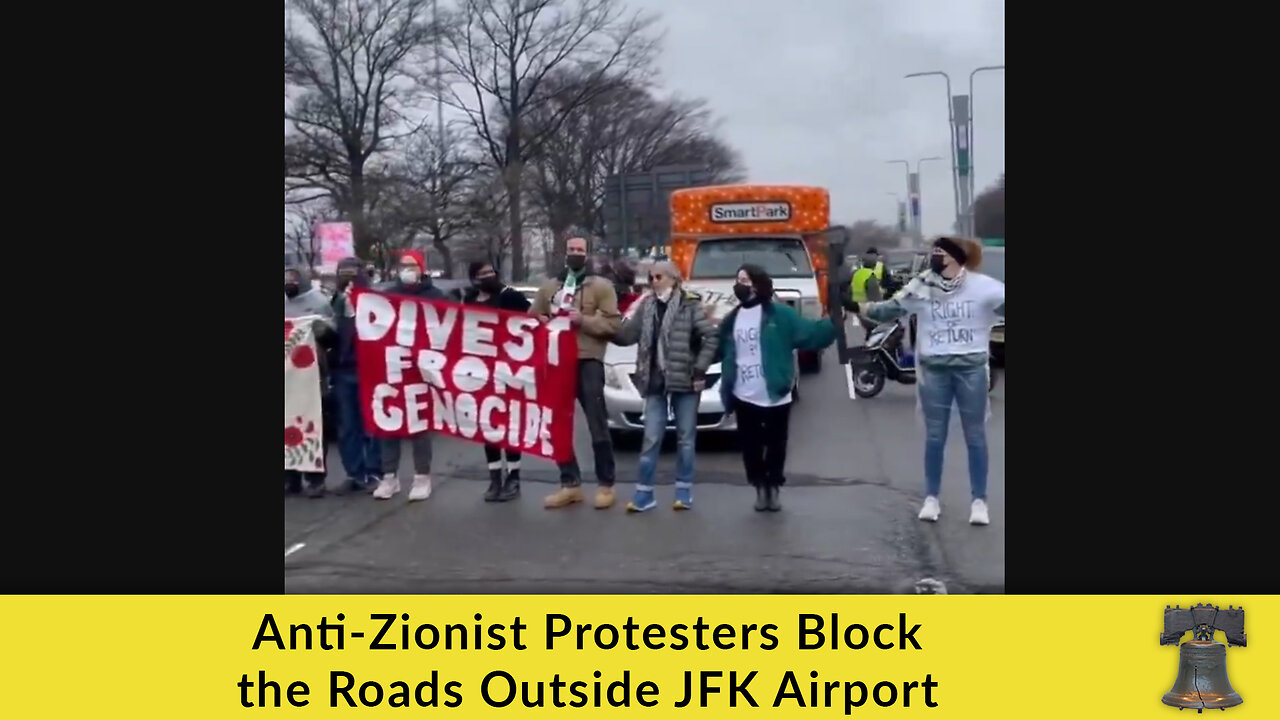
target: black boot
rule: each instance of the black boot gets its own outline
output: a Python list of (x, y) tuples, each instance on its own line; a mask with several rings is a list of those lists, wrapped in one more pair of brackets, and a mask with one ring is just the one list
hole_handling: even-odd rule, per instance
[(780, 486), (770, 486), (768, 494), (768, 510), (774, 512), (780, 511), (782, 508), (780, 501)]
[(519, 475), (520, 471), (517, 469), (509, 472), (502, 486), (499, 496), (499, 501), (507, 501), (518, 497), (520, 493), (520, 479)]
[(484, 500), (487, 502), (495, 502), (499, 500), (499, 496), (502, 488), (501, 471), (500, 469), (489, 470), (490, 482), (488, 487), (484, 494)]
[(769, 489), (762, 484), (755, 485), (756, 493), (756, 500), (753, 508), (758, 512), (762, 512), (769, 509)]

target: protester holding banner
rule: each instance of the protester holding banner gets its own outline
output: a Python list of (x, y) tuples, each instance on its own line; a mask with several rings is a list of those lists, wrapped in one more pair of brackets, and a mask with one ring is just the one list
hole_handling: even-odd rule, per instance
[[(503, 284), (491, 262), (480, 261), (469, 264), (468, 273), (472, 285), (463, 295), (463, 303), (486, 306), (523, 313), (530, 311), (531, 303), (524, 294)], [(505, 450), (506, 476), (503, 478), (503, 448), (497, 444), (485, 443), (484, 450), (489, 473), (490, 483), (484, 495), (485, 502), (508, 501), (518, 496), (520, 491), (520, 472), (521, 452), (509, 448)]]
[(351, 295), (353, 288), (368, 288), (371, 284), (362, 261), (355, 257), (341, 259), (337, 267), (337, 292), (332, 301), (335, 329), (335, 339), (329, 352), (329, 371), (338, 417), (338, 442), (342, 461), (347, 477), (345, 486), (353, 492), (367, 492), (375, 489), (382, 474), (380, 442), (368, 433), (364, 425), (359, 396), (357, 365), (355, 313)]
[[(379, 289), (386, 292), (438, 300), (447, 300), (446, 295), (433, 285), (427, 270), (424, 254), (415, 250), (406, 250), (401, 253), (396, 279)], [(433, 450), (431, 432), (425, 431), (408, 437), (414, 470), (414, 479), (408, 495), (410, 501), (426, 500), (432, 492), (431, 466)], [(401, 457), (402, 438), (382, 438), (381, 442), (382, 478), (372, 495), (378, 499), (388, 499), (398, 494), (401, 488), (398, 474)]]
[(925, 421), (925, 500), (918, 516), (921, 520), (936, 521), (941, 513), (939, 500), (944, 454), (952, 406), (957, 405), (967, 450), (971, 492), (970, 524), (989, 525), (989, 514), (986, 502), (988, 451), (984, 425), (989, 416), (990, 330), (1004, 313), (1005, 285), (997, 279), (977, 272), (982, 262), (982, 243), (966, 238), (939, 237), (933, 244), (929, 268), (913, 279), (894, 297), (855, 309), (876, 320), (887, 321), (911, 314), (918, 320), (917, 368), (917, 402)]
[[(317, 342), (332, 330), (330, 324), (333, 314), (327, 298), (321, 290), (312, 286), (308, 272), (303, 268), (287, 267), (284, 274), (284, 316), (286, 320), (307, 317), (319, 318), (312, 323), (312, 330)], [(325, 472), (304, 472), (296, 470), (285, 470), (285, 492), (291, 494), (301, 493), (305, 481), (307, 495), (314, 498), (323, 497), (325, 490)], [(318, 387), (308, 389), (314, 391), (319, 399), (324, 382), (322, 356), (311, 355), (320, 370)], [(319, 445), (321, 450), (326, 446), (323, 437)]]
[(621, 258), (613, 265), (615, 289), (618, 299), (619, 312), (625, 316), (633, 302), (640, 298), (635, 288), (636, 272), (634, 263), (626, 258)]
[[(591, 437), (598, 487), (594, 502), (597, 509), (607, 509), (614, 504), (615, 465), (611, 438), (608, 429), (604, 390), (605, 381), (603, 359), (606, 347), (621, 325), (616, 292), (611, 281), (587, 271), (587, 243), (584, 238), (576, 237), (566, 240), (566, 269), (540, 287), (533, 303), (532, 312), (546, 321), (553, 316), (566, 316), (577, 333), (578, 357), (576, 397), (583, 409)], [(546, 508), (558, 508), (584, 501), (581, 485), (581, 471), (575, 456), (560, 466), (561, 487), (543, 501)]]
[(650, 292), (641, 298), (635, 311), (628, 316), (612, 342), (621, 346), (637, 345), (636, 386), (644, 397), (644, 430), (635, 495), (626, 507), (629, 512), (643, 512), (655, 508), (654, 479), (658, 457), (670, 414), (674, 416), (677, 438), (674, 510), (692, 509), (692, 487), (694, 472), (697, 413), (700, 394), (705, 388), (705, 375), (715, 356), (719, 341), (716, 328), (705, 310), (700, 295), (684, 291), (679, 270), (673, 262), (661, 261), (652, 266), (649, 277)]
[(811, 320), (802, 317), (787, 304), (774, 302), (773, 281), (763, 268), (752, 264), (743, 264), (738, 271), (734, 291), (739, 304), (721, 322), (719, 344), (722, 354), (721, 394), (725, 409), (735, 413), (747, 480), (756, 490), (755, 511), (777, 511), (781, 509), (780, 490), (785, 483), (784, 472), (793, 384), (795, 380), (795, 352), (799, 350), (821, 350), (832, 344), (838, 335), (835, 321), (830, 318)]

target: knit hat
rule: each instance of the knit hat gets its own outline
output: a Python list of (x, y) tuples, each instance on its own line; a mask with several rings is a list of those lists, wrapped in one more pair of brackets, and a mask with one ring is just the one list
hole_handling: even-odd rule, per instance
[(405, 259), (412, 260), (418, 266), (419, 272), (426, 273), (426, 267), (425, 258), (422, 252), (415, 250), (403, 250), (400, 254), (400, 262), (403, 263)]
[(982, 243), (969, 238), (943, 236), (934, 240), (933, 247), (941, 249), (958, 263), (970, 270), (976, 270), (980, 267), (982, 259)]

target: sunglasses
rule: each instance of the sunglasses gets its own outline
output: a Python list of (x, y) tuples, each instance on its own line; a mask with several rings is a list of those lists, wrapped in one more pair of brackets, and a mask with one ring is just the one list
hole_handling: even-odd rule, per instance
[(665, 276), (660, 274), (654, 274), (649, 276), (649, 282), (652, 283), (656, 281), (660, 281), (664, 279)]

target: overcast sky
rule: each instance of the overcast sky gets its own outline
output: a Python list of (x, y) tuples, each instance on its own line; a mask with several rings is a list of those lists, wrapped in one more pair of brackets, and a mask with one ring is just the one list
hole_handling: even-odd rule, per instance
[[(631, 6), (661, 13), (667, 37), (661, 63), (663, 85), (683, 95), (704, 97), (723, 122), (724, 137), (743, 154), (750, 181), (825, 185), (831, 192), (834, 223), (871, 219), (891, 224), (896, 210), (891, 193), (906, 196), (904, 166), (886, 164), (887, 160), (910, 159), (941, 155), (947, 160), (922, 163), (921, 171), (923, 228), (927, 235), (952, 231), (954, 202), (948, 170), (950, 160), (945, 82), (941, 77), (903, 79), (907, 73), (939, 70), (950, 74), (954, 94), (968, 93), (969, 73), (979, 66), (1004, 64), (1004, 1), (998, 0), (764, 0), (631, 0)], [(1004, 72), (979, 72), (974, 79), (974, 167), (977, 193), (1004, 172)]]

